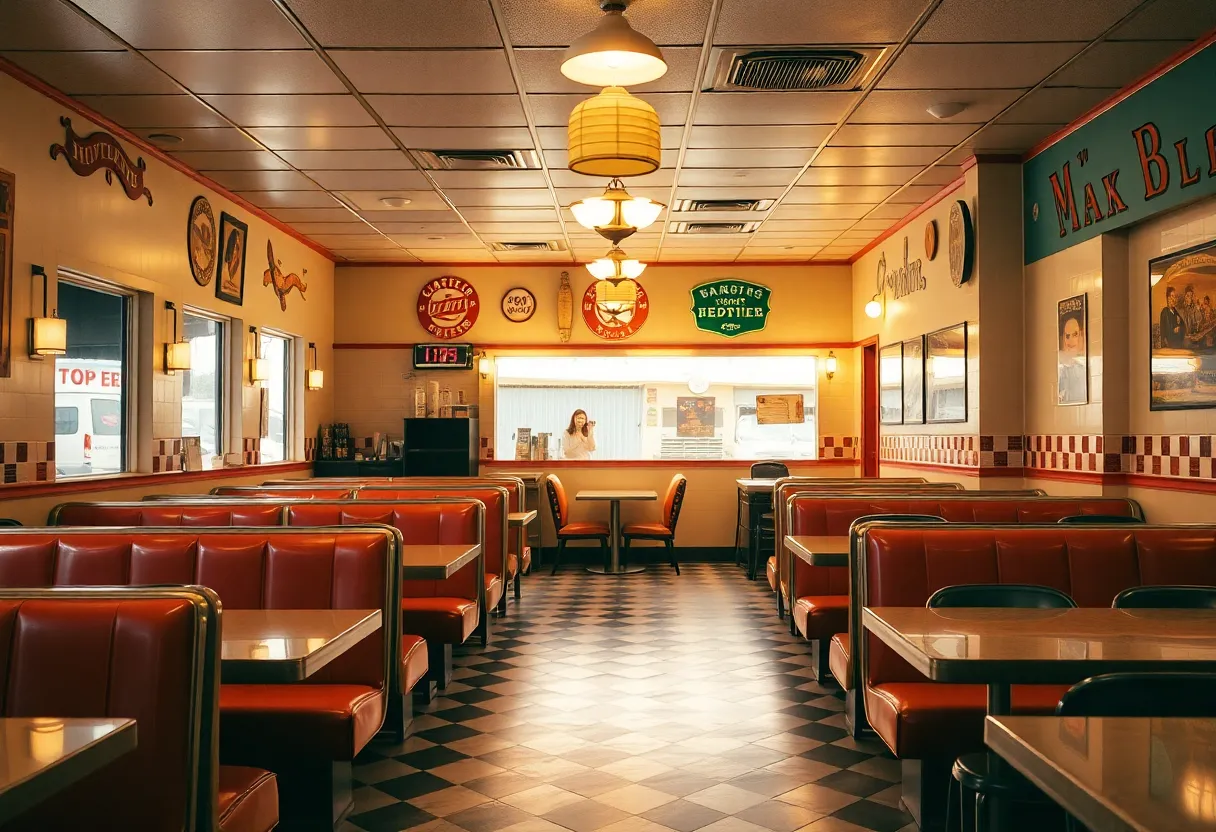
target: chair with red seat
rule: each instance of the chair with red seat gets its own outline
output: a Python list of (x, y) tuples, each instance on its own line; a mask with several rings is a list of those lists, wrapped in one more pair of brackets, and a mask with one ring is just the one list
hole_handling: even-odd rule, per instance
[(632, 540), (653, 540), (663, 542), (670, 564), (679, 576), (680, 571), (674, 550), (674, 537), (687, 485), (687, 479), (684, 475), (677, 473), (673, 477), (668, 487), (664, 500), (662, 521), (657, 523), (638, 523), (626, 524), (622, 529), (622, 536), (624, 545), (623, 556), (627, 559)]
[(608, 556), (610, 532), (607, 524), (595, 522), (570, 522), (568, 498), (564, 487), (557, 475), (549, 474), (546, 478), (546, 489), (558, 542), (558, 546), (551, 574), (556, 574), (567, 543), (572, 540), (581, 540), (594, 539), (600, 541), (603, 556), (606, 563)]
[(137, 747), (0, 826), (4, 832), (44, 832), (48, 830), (179, 832), (268, 832), (279, 823), (276, 775), (261, 769), (219, 765), (217, 752), (221, 614), (219, 599), (211, 590), (193, 586), (176, 587), (0, 590), (0, 663), (5, 677), (4, 717), (134, 718)]

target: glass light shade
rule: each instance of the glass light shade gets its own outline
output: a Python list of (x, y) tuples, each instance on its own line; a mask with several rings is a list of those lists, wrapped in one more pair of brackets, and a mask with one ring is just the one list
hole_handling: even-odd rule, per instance
[(67, 349), (67, 320), (55, 317), (31, 318), (30, 335), (30, 354), (38, 356), (53, 356), (66, 355)]
[(317, 369), (311, 369), (306, 371), (305, 387), (309, 390), (318, 390), (323, 389), (324, 383), (324, 371)]
[(870, 318), (878, 318), (882, 312), (882, 306), (876, 295), (864, 307), (865, 314)]
[(665, 205), (643, 197), (634, 197), (622, 203), (623, 220), (629, 225), (639, 230), (647, 228), (656, 222)]
[(585, 228), (592, 230), (598, 227), (607, 225), (613, 220), (615, 213), (615, 205), (613, 201), (602, 197), (590, 197), (571, 204), (570, 209), (578, 223)]
[(184, 340), (174, 343), (166, 343), (164, 347), (164, 357), (165, 371), (169, 373), (176, 371), (187, 371), (191, 369), (191, 357), (190, 344)]
[(601, 258), (586, 264), (586, 267), (593, 277), (601, 280), (616, 277), (616, 262), (608, 258)]
[(658, 169), (661, 163), (661, 144), (660, 121), (653, 107), (629, 94), (626, 90), (618, 86), (605, 88), (600, 94), (577, 105), (571, 113), (568, 124), (568, 168), (575, 172), (592, 176), (621, 177), (643, 175)]
[(658, 47), (649, 39), (633, 29), (620, 11), (609, 11), (600, 21), (595, 29), (576, 40), (565, 52), (560, 70), (563, 75), (576, 82), (593, 86), (627, 86), (655, 80), (666, 74), (667, 66)]
[(255, 382), (268, 380), (270, 377), (270, 363), (267, 359), (261, 358), (254, 358), (250, 360), (250, 372), (251, 380)]
[(621, 272), (624, 277), (631, 279), (637, 278), (643, 273), (646, 268), (646, 264), (634, 259), (621, 260)]
[(837, 359), (833, 352), (829, 352), (829, 354), (825, 360), (825, 374), (830, 378), (837, 372)]
[(485, 376), (489, 374), (493, 369), (493, 360), (487, 357), (481, 357), (478, 362), (478, 370), (480, 375)]

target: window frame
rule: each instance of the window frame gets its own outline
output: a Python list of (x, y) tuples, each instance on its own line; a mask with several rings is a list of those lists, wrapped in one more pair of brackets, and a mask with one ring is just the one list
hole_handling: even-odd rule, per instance
[[(284, 341), (283, 392), (283, 458), (271, 463), (288, 462), (293, 461), (294, 451), (295, 388), (294, 381), (295, 349), (299, 340), (296, 336), (270, 327), (259, 327), (258, 332), (257, 351), (256, 355), (264, 357), (262, 338), (274, 338)], [(260, 427), (258, 433), (260, 440), (268, 437), (260, 437)], [(267, 463), (264, 457), (260, 462)]]
[[(182, 309), (182, 326), (184, 330), (186, 315), (215, 322), (220, 328), (216, 348), (216, 365), (218, 377), (216, 387), (219, 399), (216, 403), (216, 423), (217, 445), (216, 456), (223, 457), (229, 450), (232, 444), (232, 438), (227, 410), (231, 393), (229, 381), (232, 376), (230, 358), (230, 341), (234, 327), (232, 318), (199, 307), (184, 305)], [(184, 390), (182, 400), (184, 420)]]

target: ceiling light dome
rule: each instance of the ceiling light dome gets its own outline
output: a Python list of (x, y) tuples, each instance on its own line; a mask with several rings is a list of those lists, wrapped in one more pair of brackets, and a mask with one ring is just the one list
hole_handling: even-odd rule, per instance
[(568, 124), (568, 168), (576, 173), (614, 178), (643, 175), (658, 169), (661, 163), (661, 142), (660, 121), (656, 111), (647, 103), (631, 95), (623, 87), (606, 87), (600, 94), (577, 105), (571, 113)]
[(600, 7), (606, 13), (595, 29), (575, 41), (565, 52), (560, 70), (563, 75), (576, 82), (593, 86), (626, 86), (644, 83), (658, 79), (666, 73), (667, 66), (658, 47), (649, 39), (633, 29), (623, 15), (626, 6), (625, 2), (603, 2)]

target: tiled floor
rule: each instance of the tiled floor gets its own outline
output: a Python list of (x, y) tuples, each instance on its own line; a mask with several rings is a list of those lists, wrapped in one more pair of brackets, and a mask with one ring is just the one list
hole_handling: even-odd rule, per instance
[(908, 815), (898, 808), (899, 766), (874, 744), (857, 744), (845, 735), (839, 690), (812, 682), (807, 647), (777, 620), (766, 582), (748, 583), (739, 569), (726, 565), (688, 565), (679, 578), (666, 567), (653, 566), (644, 574), (607, 579), (570, 566), (555, 578), (537, 572), (525, 579), (524, 600), (496, 624), (489, 649), (472, 648), (457, 658), (453, 684), (415, 720), (415, 734), (400, 747), (372, 746), (356, 761), (356, 809), (345, 832), (394, 832), (411, 828), (436, 832), (780, 832), (915, 831)]

